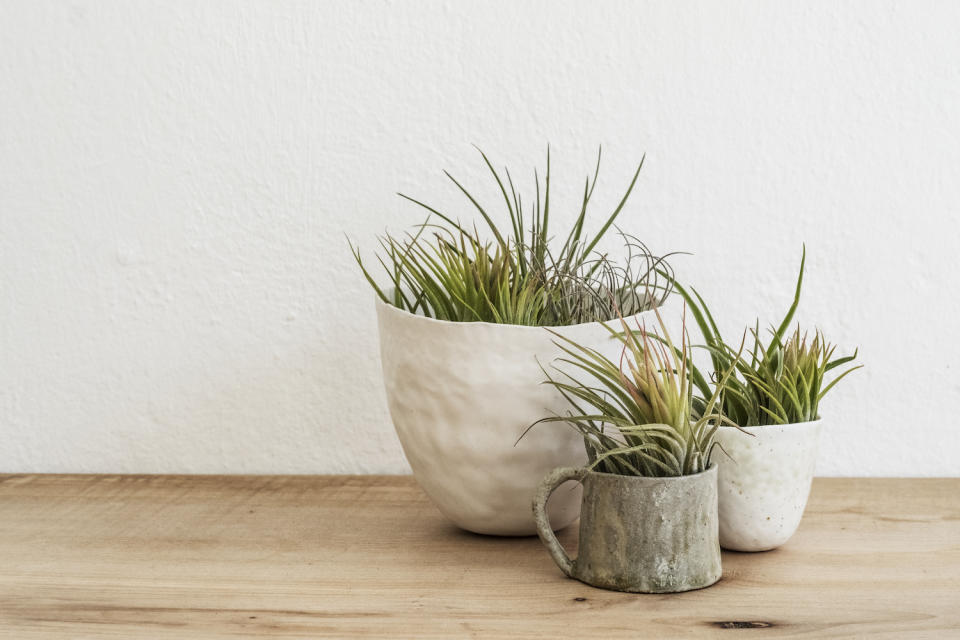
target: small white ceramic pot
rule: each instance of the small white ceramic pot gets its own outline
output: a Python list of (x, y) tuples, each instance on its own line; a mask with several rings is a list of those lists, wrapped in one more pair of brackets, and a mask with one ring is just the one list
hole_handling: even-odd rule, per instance
[[(540, 480), (553, 468), (584, 465), (586, 457), (581, 436), (569, 425), (558, 423), (539, 424), (519, 439), (529, 425), (540, 418), (569, 411), (569, 403), (551, 386), (545, 384), (541, 364), (548, 369), (562, 353), (553, 341), (558, 339), (544, 328), (476, 322), (447, 322), (415, 315), (377, 300), (381, 358), (389, 408), (401, 445), (419, 484), (445, 516), (461, 528), (478, 533), (497, 535), (534, 535), (537, 531), (530, 505)], [(553, 329), (617, 362), (623, 345), (599, 322)], [(549, 506), (550, 523), (558, 530), (578, 518), (582, 489), (572, 483), (557, 490)]]
[(750, 435), (732, 427), (721, 427), (717, 432), (717, 440), (729, 456), (717, 450), (713, 458), (719, 465), (719, 537), (722, 548), (739, 551), (766, 551), (782, 545), (796, 532), (807, 502), (815, 466), (822, 420), (811, 422), (743, 428)]

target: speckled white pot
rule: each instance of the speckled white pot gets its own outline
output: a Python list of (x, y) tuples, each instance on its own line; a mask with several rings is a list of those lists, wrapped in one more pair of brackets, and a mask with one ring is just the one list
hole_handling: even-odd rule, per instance
[[(580, 466), (586, 459), (581, 437), (573, 428), (560, 423), (538, 425), (517, 442), (529, 424), (550, 414), (567, 412), (569, 405), (555, 389), (542, 383), (546, 379), (537, 361), (548, 367), (561, 353), (552, 340), (557, 339), (543, 328), (473, 322), (463, 323), (440, 321), (412, 314), (377, 300), (381, 357), (389, 409), (403, 449), (417, 480), (442, 513), (460, 527), (477, 533), (499, 535), (535, 535), (536, 528), (530, 506), (539, 482), (546, 473), (559, 466)], [(621, 344), (599, 323), (590, 323), (555, 329), (583, 346), (594, 347), (612, 359), (619, 358)], [(550, 522), (556, 529), (564, 528), (579, 516), (581, 488), (573, 483), (556, 491), (549, 505)]]
[(822, 420), (775, 426), (745, 427), (752, 436), (731, 427), (722, 427), (718, 430), (717, 440), (730, 457), (718, 451), (713, 455), (719, 466), (719, 486), (720, 545), (726, 549), (740, 551), (766, 551), (782, 545), (794, 534), (801, 520), (809, 494), (815, 466)]

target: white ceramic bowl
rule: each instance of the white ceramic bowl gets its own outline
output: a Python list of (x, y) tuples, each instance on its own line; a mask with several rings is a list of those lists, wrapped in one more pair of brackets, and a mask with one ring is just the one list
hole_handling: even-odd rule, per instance
[[(474, 322), (447, 322), (415, 315), (377, 300), (381, 358), (389, 408), (398, 435), (416, 479), (443, 514), (460, 527), (477, 533), (499, 535), (534, 535), (536, 530), (531, 507), (536, 488), (545, 474), (556, 467), (584, 465), (586, 458), (581, 435), (565, 423), (538, 424), (517, 442), (529, 425), (542, 417), (568, 412), (570, 406), (555, 389), (542, 383), (546, 378), (537, 361), (548, 368), (561, 353), (553, 341), (557, 338), (544, 328)], [(590, 323), (554, 329), (580, 344), (595, 348), (616, 362), (622, 346), (601, 323)], [(579, 516), (581, 488), (572, 483), (555, 491), (549, 506), (550, 521), (556, 529), (564, 528)]]
[(717, 433), (717, 440), (730, 457), (717, 450), (712, 457), (719, 465), (719, 491), (720, 543), (723, 548), (738, 551), (763, 551), (781, 546), (795, 533), (801, 520), (808, 498), (815, 466), (822, 420), (809, 422), (744, 428), (748, 435), (732, 427), (721, 427)]

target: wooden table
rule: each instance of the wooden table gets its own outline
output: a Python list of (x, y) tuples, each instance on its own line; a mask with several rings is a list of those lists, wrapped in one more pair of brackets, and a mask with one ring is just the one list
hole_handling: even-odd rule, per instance
[[(631, 595), (595, 589), (562, 576), (536, 538), (503, 539), (467, 534), (446, 523), (410, 477), (354, 476), (291, 477), (131, 476), (0, 476), (0, 638), (46, 638), (405, 637), (428, 638), (487, 637), (827, 637), (960, 637), (960, 480), (817, 479), (800, 532), (781, 550), (759, 554), (724, 553), (722, 582), (705, 590), (673, 595)], [(576, 526), (561, 535), (568, 547), (576, 544)]]

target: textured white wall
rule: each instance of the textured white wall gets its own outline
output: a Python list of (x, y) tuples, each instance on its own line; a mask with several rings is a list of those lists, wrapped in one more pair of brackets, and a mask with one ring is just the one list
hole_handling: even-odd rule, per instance
[(598, 143), (606, 145), (597, 214), (619, 197), (635, 161), (648, 153), (642, 180), (622, 223), (658, 250), (691, 250), (675, 266), (714, 302), (726, 330), (735, 331), (756, 315), (773, 320), (788, 304), (802, 240), (811, 250), (801, 322), (818, 324), (843, 346), (860, 345), (865, 369), (836, 391), (824, 407), (831, 421), (818, 472), (839, 475), (958, 475), (960, 439), (957, 434), (960, 196), (960, 5), (948, 2), (637, 3), (299, 2), (121, 2), (12, 0), (0, 8), (0, 471), (231, 472), (405, 472), (408, 468), (389, 422), (378, 370), (376, 328), (370, 292), (353, 266), (343, 233), (372, 249), (374, 233), (420, 221), (420, 212), (393, 195), (399, 189), (470, 215), (440, 170), (448, 167), (470, 184), (488, 185), (471, 142), (528, 176), (552, 143), (557, 195), (569, 215)]

